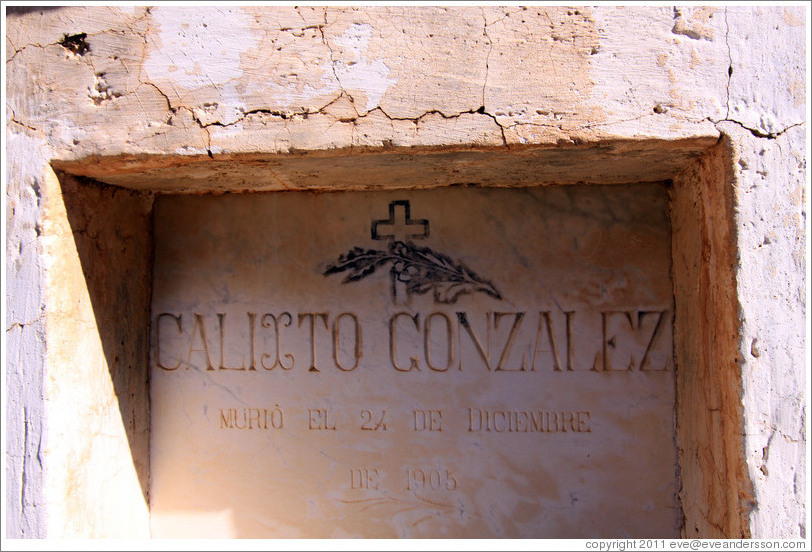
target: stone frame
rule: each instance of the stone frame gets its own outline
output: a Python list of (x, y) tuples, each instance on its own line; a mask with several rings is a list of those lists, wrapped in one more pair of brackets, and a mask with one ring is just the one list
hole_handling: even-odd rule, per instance
[[(445, 186), (542, 186), (576, 184), (602, 185), (671, 181), (672, 271), (675, 300), (674, 339), (677, 386), (675, 417), (685, 537), (749, 537), (748, 514), (754, 500), (745, 462), (741, 374), (739, 368), (739, 313), (734, 272), (736, 237), (733, 215), (733, 154), (730, 139), (707, 136), (677, 140), (615, 140), (585, 144), (500, 148), (390, 148), (220, 156), (124, 156), (51, 162), (53, 178), (46, 178), (46, 252), (52, 263), (46, 291), (56, 301), (48, 304), (48, 367), (85, 372), (81, 379), (51, 374), (46, 416), (53, 421), (65, 416), (64, 404), (75, 410), (75, 419), (49, 422), (49, 462), (67, 465), (80, 454), (99, 455), (125, 473), (131, 482), (123, 493), (112, 497), (104, 485), (81, 485), (51, 471), (47, 494), (70, 497), (59, 512), (49, 512), (64, 534), (79, 533), (70, 528), (80, 518), (102, 535), (116, 534), (126, 518), (137, 526), (128, 532), (148, 536), (149, 464), (149, 336), (152, 238), (151, 211), (156, 193), (227, 193), (263, 191), (422, 188)], [(117, 454), (94, 450), (94, 434), (80, 431), (100, 408), (109, 417), (121, 416), (118, 441), (105, 445)], [(60, 305), (60, 298), (74, 298), (84, 284), (90, 304)], [(71, 394), (84, 389), (84, 398), (71, 402)], [(113, 386), (101, 381), (108, 373)], [(78, 327), (90, 330), (77, 336)], [(54, 440), (62, 431), (66, 440)]]

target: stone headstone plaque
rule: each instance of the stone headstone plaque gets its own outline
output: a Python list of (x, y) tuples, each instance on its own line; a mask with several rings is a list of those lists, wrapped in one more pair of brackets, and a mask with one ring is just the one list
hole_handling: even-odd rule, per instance
[(457, 188), (384, 192), (290, 193), (159, 197), (155, 210), (155, 252), (151, 358), (151, 512), (154, 537), (348, 538), (429, 537), (678, 537), (679, 528), (674, 421), (673, 309), (666, 186), (646, 185), (502, 189)]

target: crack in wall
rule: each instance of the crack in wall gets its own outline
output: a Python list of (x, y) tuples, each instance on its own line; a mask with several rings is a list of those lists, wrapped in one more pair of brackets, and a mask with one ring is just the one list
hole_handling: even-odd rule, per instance
[(41, 49), (43, 49), (48, 46), (52, 46), (58, 44), (56, 43), (48, 44), (44, 45), (37, 43), (28, 43), (19, 48), (15, 48), (15, 50), (11, 57), (6, 61), (7, 64), (14, 60), (19, 53), (26, 49), (30, 47), (35, 47)]
[(770, 449), (771, 444), (776, 434), (776, 430), (777, 429), (773, 428), (771, 433), (767, 440), (767, 442), (762, 449), (762, 457), (761, 464), (759, 470), (766, 476), (768, 476), (768, 471), (766, 465), (769, 457)]
[[(20, 485), (19, 506), (22, 517), (20, 529), (23, 537), (27, 537), (26, 530), (33, 529), (34, 534), (30, 537), (39, 538), (47, 537), (47, 527), (43, 526), (38, 531), (39, 519), (45, 515), (36, 511), (42, 507), (37, 499), (38, 491), (36, 483), (42, 479), (43, 465), (42, 449), (43, 443), (43, 431), (41, 427), (33, 427), (37, 418), (33, 419), (27, 407), (23, 406), (23, 452), (20, 479)], [(30, 449), (35, 438), (37, 442), (36, 455), (31, 454)]]
[(496, 116), (486, 111), (484, 105), (476, 109), (471, 109), (450, 114), (447, 114), (440, 110), (434, 109), (428, 110), (416, 117), (396, 117), (390, 115), (380, 106), (357, 118), (361, 119), (375, 111), (378, 111), (391, 121), (405, 121), (414, 123), (415, 125), (419, 125), (420, 121), (426, 117), (433, 115), (439, 115), (444, 119), (448, 120), (457, 119), (464, 115), (483, 115), (493, 120), (500, 130), (504, 147), (509, 147), (505, 134), (505, 128), (498, 120)]
[[(353, 96), (347, 92), (338, 75), (336, 68), (337, 61), (335, 59), (333, 50), (326, 37), (324, 30), (328, 24), (327, 17), (327, 9), (323, 13), (323, 24), (315, 27), (319, 32), (324, 46), (328, 49), (331, 69), (334, 77), (339, 86), (340, 94), (345, 96), (349, 101), (351, 106), (357, 117), (361, 116), (355, 106), (355, 100)], [(304, 21), (304, 18), (297, 8), (297, 12)]]
[[(167, 94), (162, 91), (158, 86), (151, 82), (147, 81), (141, 81), (139, 78), (140, 85), (134, 91), (130, 93), (125, 95), (125, 96), (136, 93), (137, 89), (141, 86), (150, 86), (154, 88), (165, 100), (167, 104), (167, 107), (170, 112), (173, 115), (177, 113), (177, 108), (173, 107), (170, 99)], [(171, 120), (171, 114), (170, 118)]]
[(41, 130), (17, 119), (12, 108), (8, 107), (12, 112), (12, 115), (9, 122), (37, 133), (42, 133)]
[[(252, 115), (264, 115), (285, 121), (285, 122), (297, 116), (305, 118), (314, 115), (328, 116), (338, 123), (355, 124), (371, 116), (377, 111), (390, 121), (405, 121), (419, 125), (421, 120), (432, 115), (438, 115), (447, 120), (457, 119), (465, 115), (483, 115), (494, 121), (500, 131), (504, 147), (509, 147), (505, 133), (505, 126), (498, 121), (497, 117), (487, 112), (483, 105), (478, 108), (447, 114), (441, 110), (434, 109), (426, 111), (415, 117), (398, 117), (388, 114), (383, 107), (378, 106), (368, 111), (350, 118), (342, 117), (337, 117), (325, 111), (329, 107), (345, 96), (349, 101), (351, 98), (343, 89), (338, 95), (323, 106), (315, 110), (309, 109), (296, 110), (289, 112), (264, 108), (258, 108), (242, 112), (240, 117), (234, 121), (227, 123), (216, 121), (204, 123), (194, 114), (194, 109), (187, 106), (178, 106), (174, 109), (173, 113), (180, 109), (185, 109), (191, 113), (194, 121), (203, 129), (208, 131), (208, 127), (214, 126), (224, 128), (239, 124)], [(158, 87), (151, 83), (143, 83), (153, 86), (160, 91)], [(168, 97), (162, 93), (168, 102)], [(209, 146), (211, 137), (209, 133)]]
[[(758, 129), (749, 127), (743, 123), (734, 119), (727, 118), (716, 120), (709, 117), (705, 120), (711, 121), (714, 125), (719, 125), (720, 123), (727, 122), (732, 123), (751, 133), (754, 137), (766, 139), (775, 139), (781, 136), (785, 133), (793, 128), (805, 125), (805, 122), (794, 123), (789, 125), (778, 132), (766, 133)], [(720, 133), (723, 131), (717, 127)]]
[[(143, 16), (146, 23), (146, 27), (142, 36), (143, 44), (140, 62), (138, 66), (138, 73), (137, 78), (139, 82), (146, 82), (142, 77), (142, 72), (146, 62), (148, 46), (148, 38), (151, 28), (151, 8), (147, 7)], [(167, 96), (167, 103), (169, 103), (171, 108), (171, 104)], [(155, 88), (162, 93), (160, 89), (156, 86)]]
[(30, 456), (28, 453), (30, 436), (30, 426), (28, 409), (23, 405), (23, 455), (22, 470), (20, 476), (21, 487), (20, 488), (20, 499), (19, 508), (25, 519), (27, 511), (29, 476), (31, 469), (29, 466)]
[(43, 320), (43, 314), (41, 313), (38, 317), (32, 320), (23, 322), (15, 322), (6, 328), (6, 333), (10, 332), (17, 328), (21, 329), (25, 329), (26, 327), (31, 326), (40, 322)]
[(201, 129), (205, 132), (207, 137), (206, 150), (207, 155), (211, 158), (213, 158), (213, 154), (211, 150), (211, 132), (208, 128), (209, 125), (204, 125), (197, 116), (194, 111), (186, 107), (182, 107), (190, 112), (193, 121), (195, 121)]
[(493, 48), (493, 42), (488, 33), (488, 22), (484, 6), (481, 10), (484, 21), (483, 34), (487, 39), (489, 48), (486, 55), (485, 64), (485, 74), (482, 92), (481, 106), (485, 106), (486, 100), (486, 93), (489, 76), (489, 66), (490, 58)]

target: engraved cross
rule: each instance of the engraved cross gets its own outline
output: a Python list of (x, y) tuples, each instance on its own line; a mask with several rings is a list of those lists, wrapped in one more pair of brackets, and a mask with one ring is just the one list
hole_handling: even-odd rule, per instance
[(372, 222), (371, 235), (372, 239), (379, 240), (387, 239), (392, 240), (403, 241), (409, 238), (424, 238), (429, 236), (429, 222), (425, 219), (419, 219), (415, 220), (411, 219), (410, 208), (410, 202), (407, 200), (396, 200), (389, 203), (389, 220), (376, 220)]
[[(390, 240), (390, 243), (407, 240), (411, 238), (425, 238), (429, 236), (429, 222), (425, 219), (411, 220), (410, 204), (409, 200), (396, 200), (389, 203), (389, 219), (376, 220), (372, 222), (371, 237), (376, 240)], [(409, 304), (410, 296), (407, 285), (400, 271), (402, 263), (395, 263), (390, 271), (390, 283), (393, 302), (398, 305)]]

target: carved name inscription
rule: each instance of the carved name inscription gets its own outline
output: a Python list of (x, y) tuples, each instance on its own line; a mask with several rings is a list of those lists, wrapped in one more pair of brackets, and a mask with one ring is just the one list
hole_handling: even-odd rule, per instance
[[(593, 371), (668, 371), (671, 356), (660, 355), (658, 364), (652, 365), (652, 353), (670, 315), (667, 310), (639, 311), (605, 311), (588, 315), (600, 320), (601, 331), (597, 343), (577, 343), (572, 330), (577, 317), (575, 311), (554, 314), (549, 311), (538, 311), (534, 320), (525, 321), (529, 318), (525, 312), (483, 312), (478, 325), (485, 329), (479, 333), (467, 312), (446, 313), (437, 311), (426, 314), (397, 311), (388, 319), (389, 366), (398, 372), (463, 370), (463, 348), (476, 352), (473, 363), (490, 372), (535, 372), (539, 366), (558, 371), (575, 371), (574, 352), (576, 347), (595, 351), (590, 364), (577, 369)], [(226, 334), (233, 334), (232, 347), (239, 347), (240, 335), (227, 327), (226, 313), (186, 313), (184, 326), (184, 313), (159, 313), (155, 320), (155, 361), (158, 368), (169, 371), (181, 368), (188, 369), (200, 361), (206, 370), (257, 371), (258, 367), (265, 371), (303, 369), (316, 373), (330, 367), (347, 373), (357, 369), (363, 354), (363, 327), (356, 314), (344, 312), (334, 316), (328, 312), (288, 313), (264, 313), (246, 312), (241, 323), (247, 326), (247, 337), (238, 353), (227, 361), (225, 354)], [(309, 353), (297, 360), (288, 342), (304, 344)], [(559, 345), (554, 319), (564, 328), (564, 341)], [(332, 363), (319, 358), (317, 351), (327, 348)], [(180, 344), (173, 350), (166, 344), (170, 340)], [(214, 343), (208, 338), (213, 328), (216, 335)], [(340, 346), (345, 341), (351, 345), (348, 349)], [(279, 319), (286, 329), (281, 333)]]
[(154, 536), (276, 537), (474, 537), (677, 536), (679, 528), (673, 423), (674, 377), (666, 190), (660, 185), (528, 190), (443, 190), (399, 193), (283, 194), (158, 199), (155, 222), (156, 255), (151, 340), (152, 394), (152, 515)]

